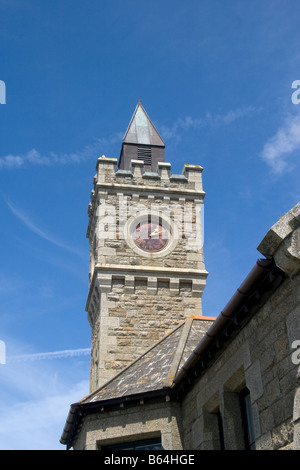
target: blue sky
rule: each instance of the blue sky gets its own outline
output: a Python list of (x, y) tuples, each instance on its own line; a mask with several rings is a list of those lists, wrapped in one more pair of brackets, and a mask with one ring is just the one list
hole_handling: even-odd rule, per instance
[(292, 82), (300, 79), (299, 26), (300, 5), (298, 1), (254, 0), (187, 0), (146, 1), (142, 0), (51, 0), (0, 0), (0, 79), (6, 83), (6, 105), (0, 105), (0, 233), (1, 250), (0, 277), (0, 339), (6, 343), (7, 364), (0, 364), (0, 449), (64, 449), (59, 440), (70, 404), (88, 394), (90, 330), (85, 311), (88, 288), (88, 267), (89, 247), (86, 235), (88, 220), (87, 211), (97, 157), (104, 155), (118, 158), (122, 139), (139, 98), (166, 143), (166, 161), (171, 162), (173, 173), (181, 173), (184, 163), (199, 164), (204, 167), (205, 213), (204, 256), (209, 275), (203, 299), (204, 315), (217, 316), (260, 256), (256, 248), (269, 228), (299, 201), (300, 107), (292, 103)]

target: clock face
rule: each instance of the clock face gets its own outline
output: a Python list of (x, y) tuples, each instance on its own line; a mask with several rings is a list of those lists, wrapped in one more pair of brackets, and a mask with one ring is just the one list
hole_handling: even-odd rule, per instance
[(170, 233), (168, 229), (163, 226), (162, 222), (147, 219), (140, 222), (136, 225), (134, 230), (132, 234), (132, 238), (136, 246), (140, 249), (146, 252), (151, 253), (157, 253), (164, 249), (168, 244), (170, 240)]

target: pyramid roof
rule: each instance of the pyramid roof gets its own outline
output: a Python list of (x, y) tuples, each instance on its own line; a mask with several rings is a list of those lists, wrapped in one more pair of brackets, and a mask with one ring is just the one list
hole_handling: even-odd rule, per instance
[(154, 146), (165, 146), (165, 144), (155, 127), (151, 121), (144, 108), (139, 100), (123, 139), (123, 144), (136, 144)]

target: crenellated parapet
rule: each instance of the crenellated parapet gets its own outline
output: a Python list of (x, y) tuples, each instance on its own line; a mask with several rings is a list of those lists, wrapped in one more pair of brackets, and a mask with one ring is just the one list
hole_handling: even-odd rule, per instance
[(185, 164), (181, 174), (172, 174), (171, 169), (171, 163), (165, 162), (158, 162), (157, 167), (155, 172), (147, 172), (145, 162), (141, 160), (131, 160), (130, 169), (128, 170), (124, 170), (118, 169), (118, 158), (108, 158), (103, 156), (98, 158), (96, 166), (97, 178), (93, 182), (98, 184), (103, 183), (130, 184), (130, 180), (132, 184), (138, 184), (145, 186), (152, 184), (156, 187), (160, 186), (165, 187), (172, 187), (172, 183), (176, 182), (176, 189), (188, 189), (202, 191), (202, 174), (203, 168), (198, 165)]
[(104, 191), (107, 193), (123, 193), (130, 196), (138, 192), (144, 196), (170, 198), (175, 199), (203, 201), (205, 194), (202, 183), (202, 174), (203, 168), (199, 165), (184, 164), (181, 174), (173, 174), (171, 171), (171, 164), (166, 162), (158, 162), (156, 172), (147, 172), (144, 162), (140, 160), (131, 160), (130, 170), (124, 170), (118, 169), (118, 159), (103, 156), (97, 159), (96, 170), (96, 174), (93, 180), (93, 189), (91, 193), (91, 201), (88, 208), (89, 222), (87, 237), (90, 238), (93, 225), (93, 218), (99, 203), (99, 198)]

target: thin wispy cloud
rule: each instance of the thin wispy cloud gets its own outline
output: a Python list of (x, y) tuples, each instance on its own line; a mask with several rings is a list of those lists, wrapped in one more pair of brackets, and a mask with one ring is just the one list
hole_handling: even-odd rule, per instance
[(115, 133), (111, 137), (107, 138), (97, 139), (94, 143), (86, 145), (83, 149), (75, 152), (65, 153), (59, 154), (51, 152), (47, 155), (43, 155), (34, 148), (27, 152), (21, 155), (17, 155), (9, 154), (0, 158), (0, 170), (4, 170), (21, 169), (30, 166), (51, 166), (56, 165), (77, 164), (88, 160), (92, 158), (94, 159), (102, 155), (103, 151), (108, 147), (119, 141), (123, 138), (123, 134), (119, 133)]
[(6, 201), (7, 205), (13, 214), (31, 231), (40, 237), (53, 244), (61, 248), (79, 256), (85, 258), (87, 255), (78, 249), (59, 240), (43, 230), (34, 223), (31, 220), (26, 214), (19, 209), (12, 203), (10, 201)]
[(291, 161), (287, 160), (297, 151), (300, 151), (300, 114), (296, 115), (291, 115), (286, 118), (282, 126), (277, 130), (276, 134), (269, 139), (264, 146), (261, 156), (267, 163), (270, 166), (273, 173), (278, 175), (292, 168)]
[(248, 115), (255, 112), (261, 110), (252, 106), (247, 107), (239, 108), (232, 110), (230, 110), (222, 114), (221, 113), (217, 114), (207, 113), (204, 117), (194, 118), (188, 116), (184, 118), (179, 118), (170, 126), (160, 126), (161, 133), (165, 139), (169, 139), (177, 137), (179, 132), (186, 131), (190, 129), (198, 130), (199, 129), (207, 126), (212, 127), (222, 125), (229, 125), (235, 121)]
[[(97, 139), (94, 143), (87, 145), (81, 150), (74, 152), (58, 154), (51, 152), (48, 154), (44, 155), (34, 148), (24, 154), (20, 155), (9, 154), (0, 158), (0, 170), (4, 170), (21, 169), (30, 166), (47, 166), (71, 164), (77, 164), (102, 155), (110, 146), (122, 140), (124, 133), (118, 132), (107, 138)], [(165, 139), (178, 138), (178, 133), (192, 129), (199, 129), (206, 126), (230, 125), (235, 121), (260, 110), (252, 106), (249, 106), (228, 111), (222, 114), (217, 114), (207, 113), (204, 117), (194, 118), (188, 116), (184, 118), (179, 118), (170, 126), (160, 125), (159, 128), (161, 133)]]
[(28, 354), (9, 356), (7, 358), (7, 363), (16, 362), (32, 361), (41, 360), (49, 360), (65, 358), (72, 358), (78, 356), (83, 356), (90, 355), (92, 349), (88, 348), (82, 348), (80, 349), (76, 349), (48, 352), (40, 353)]

